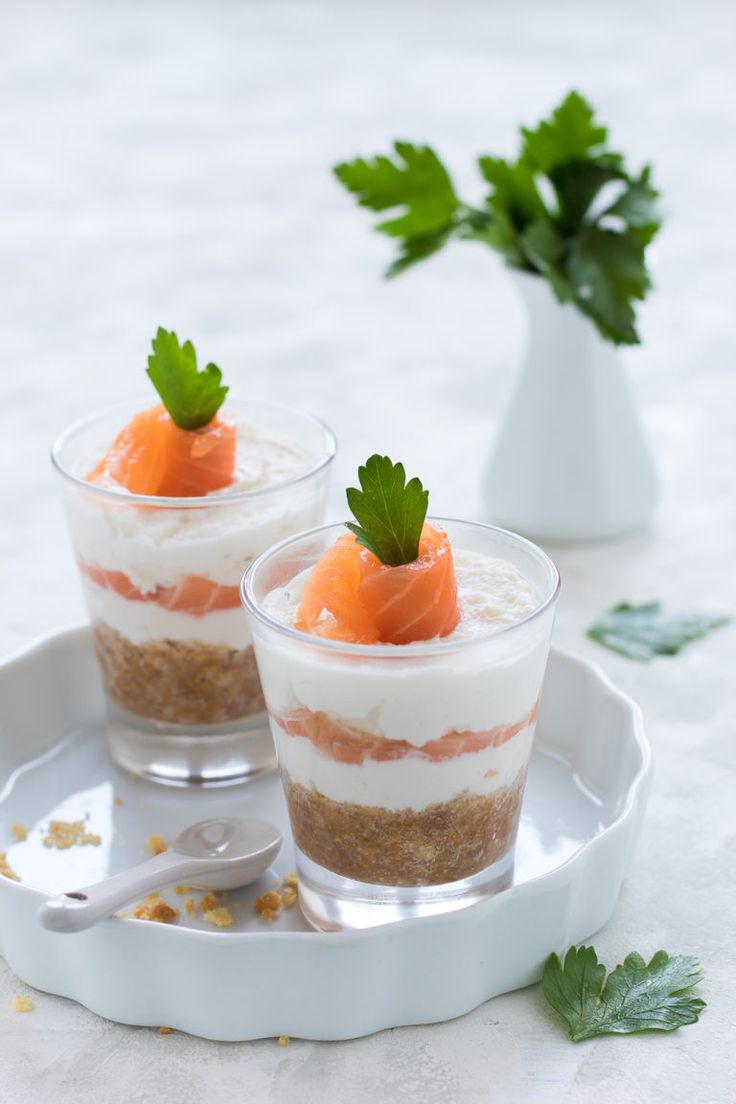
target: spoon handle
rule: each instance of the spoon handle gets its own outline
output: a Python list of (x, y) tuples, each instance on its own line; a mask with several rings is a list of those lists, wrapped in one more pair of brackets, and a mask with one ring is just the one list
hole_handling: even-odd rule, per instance
[(184, 878), (201, 867), (201, 863), (186, 856), (167, 851), (151, 858), (140, 864), (95, 884), (51, 898), (42, 905), (38, 915), (42, 926), (55, 932), (68, 933), (84, 930), (107, 918), (121, 906), (145, 893)]

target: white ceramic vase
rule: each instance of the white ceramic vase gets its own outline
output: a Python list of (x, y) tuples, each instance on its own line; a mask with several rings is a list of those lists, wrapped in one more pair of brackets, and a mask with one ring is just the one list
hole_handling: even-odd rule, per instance
[(529, 323), (527, 351), (521, 375), (496, 442), (485, 484), (486, 503), (492, 522), (531, 537), (559, 541), (584, 541), (614, 538), (640, 528), (650, 520), (659, 495), (656, 470), (616, 346), (602, 339), (592, 321), (571, 304), (559, 305), (546, 279), (518, 272), (515, 280), (527, 308)]

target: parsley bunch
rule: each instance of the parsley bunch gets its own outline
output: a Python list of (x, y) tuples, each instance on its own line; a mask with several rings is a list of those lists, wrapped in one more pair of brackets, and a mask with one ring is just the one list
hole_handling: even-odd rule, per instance
[(394, 142), (395, 159), (381, 155), (335, 165), (334, 174), (362, 205), (376, 211), (403, 209), (399, 214), (377, 224), (376, 229), (398, 240), (400, 254), (385, 273), (390, 278), (441, 249), (452, 238), (479, 240), (501, 253), (509, 266), (547, 278), (559, 302), (571, 302), (594, 322), (603, 337), (617, 344), (638, 344), (633, 302), (644, 298), (651, 285), (644, 252), (660, 227), (656, 190), (651, 182), (649, 165), (634, 176), (625, 168), (623, 155), (607, 148), (608, 130), (596, 121), (592, 107), (575, 90), (536, 129), (521, 128), (521, 147), (517, 161), (481, 156), (477, 165), (490, 189), (482, 207), (472, 207), (460, 201), (447, 170), (431, 147)]

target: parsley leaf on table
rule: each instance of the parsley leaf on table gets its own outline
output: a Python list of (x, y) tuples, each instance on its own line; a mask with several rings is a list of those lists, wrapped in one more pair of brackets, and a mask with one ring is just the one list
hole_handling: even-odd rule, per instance
[(571, 302), (594, 323), (605, 338), (617, 344), (637, 344), (634, 303), (644, 298), (651, 284), (645, 261), (646, 247), (659, 230), (658, 192), (651, 183), (651, 168), (645, 167), (638, 176), (630, 176), (621, 154), (607, 148), (608, 130), (595, 119), (593, 108), (574, 90), (536, 128), (521, 128), (521, 145), (517, 161), (483, 155), (477, 162), (489, 189), (483, 208), (469, 206), (459, 199), (447, 171), (432, 148), (395, 142), (396, 162), (383, 155), (335, 166), (336, 177), (357, 197), (360, 204), (377, 211), (400, 208), (404, 211), (375, 228), (399, 240), (400, 252), (385, 274), (391, 277), (440, 250), (452, 238), (480, 241), (499, 252), (509, 266), (546, 277), (560, 302)]
[(576, 1042), (608, 1034), (627, 1034), (645, 1031), (669, 1031), (697, 1021), (706, 1002), (692, 995), (693, 987), (703, 979), (697, 959), (688, 955), (670, 955), (660, 949), (648, 963), (637, 953), (632, 953), (606, 977), (606, 971), (592, 947), (569, 948), (563, 963), (556, 954), (551, 954), (545, 964), (542, 980), (543, 993), (547, 1001), (568, 1025), (570, 1039)]
[(181, 429), (194, 430), (204, 427), (212, 420), (225, 399), (229, 387), (221, 385), (222, 373), (216, 365), (209, 363), (202, 371), (198, 370), (195, 349), (188, 340), (181, 347), (175, 333), (159, 327), (152, 344), (153, 354), (149, 356), (147, 374), (153, 383), (174, 423)]
[(702, 614), (686, 611), (669, 614), (663, 612), (659, 601), (635, 606), (625, 602), (615, 606), (587, 631), (588, 636), (599, 643), (629, 658), (647, 662), (657, 655), (675, 655), (686, 645), (729, 621), (727, 616)]
[(347, 528), (354, 533), (359, 543), (368, 549), (384, 564), (395, 566), (413, 562), (418, 556), (420, 538), (428, 505), (428, 493), (416, 477), (407, 482), (403, 465), (376, 454), (370, 457), (358, 472), (361, 489), (351, 488), (346, 491), (349, 508), (360, 524), (347, 523)]

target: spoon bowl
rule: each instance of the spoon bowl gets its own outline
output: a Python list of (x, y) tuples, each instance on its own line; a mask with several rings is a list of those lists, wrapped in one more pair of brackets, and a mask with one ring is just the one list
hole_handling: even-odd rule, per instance
[(132, 868), (93, 885), (65, 893), (44, 902), (39, 911), (39, 920), (46, 929), (63, 933), (82, 931), (103, 920), (129, 901), (167, 885), (182, 882), (197, 889), (217, 890), (234, 889), (251, 884), (263, 875), (277, 856), (283, 841), (282, 834), (274, 825), (257, 820), (233, 817), (221, 817), (198, 822), (184, 830), (165, 851)]

